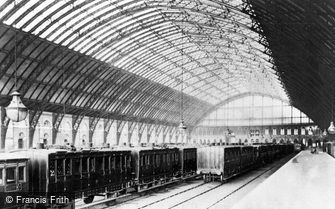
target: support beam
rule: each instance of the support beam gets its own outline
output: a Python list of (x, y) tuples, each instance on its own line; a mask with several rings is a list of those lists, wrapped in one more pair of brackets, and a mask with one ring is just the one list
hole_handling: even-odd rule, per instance
[(117, 130), (116, 137), (117, 137), (116, 139), (117, 145), (120, 145), (120, 140), (123, 129), (126, 124), (127, 121), (119, 120), (115, 123), (117, 124)]
[(38, 121), (43, 112), (44, 111), (38, 110), (29, 110), (28, 116), (29, 118), (29, 132), (28, 141), (29, 139), (28, 147), (31, 148), (33, 147), (33, 139), (36, 128), (36, 126), (38, 123)]
[(171, 128), (171, 126), (164, 126), (162, 131), (163, 133), (163, 143), (166, 143), (166, 137), (169, 132), (169, 131)]
[(56, 141), (59, 129), (61, 122), (64, 117), (65, 114), (63, 113), (52, 113), (52, 144), (56, 144)]
[(1, 143), (0, 147), (1, 149), (5, 149), (6, 136), (8, 128), (8, 127), (10, 120), (7, 116), (6, 118), (6, 112), (4, 107), (1, 107), (0, 111), (1, 123)]
[(114, 120), (112, 119), (104, 119), (104, 138), (103, 140), (105, 145), (107, 142), (107, 137), (109, 133)]
[(141, 142), (141, 141), (143, 134), (144, 131), (146, 126), (145, 123), (138, 123), (138, 144), (142, 143)]
[(134, 121), (132, 122), (128, 122), (128, 144), (130, 145), (132, 141), (131, 139), (133, 135), (133, 133), (135, 129), (138, 124), (138, 123)]
[(89, 143), (92, 143), (92, 140), (94, 132), (96, 128), (96, 126), (100, 119), (100, 117), (89, 117)]
[(73, 139), (72, 144), (75, 145), (76, 140), (76, 136), (81, 122), (84, 117), (84, 115), (72, 115), (72, 141)]
[(148, 124), (146, 125), (147, 127), (147, 143), (150, 143), (151, 138), (153, 130), (154, 130), (155, 126), (155, 124)]

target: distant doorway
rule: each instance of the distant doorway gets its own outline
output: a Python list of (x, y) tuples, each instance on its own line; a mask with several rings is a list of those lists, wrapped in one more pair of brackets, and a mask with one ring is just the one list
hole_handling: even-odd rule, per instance
[(308, 140), (308, 147), (311, 147), (313, 142), (311, 138), (309, 139)]

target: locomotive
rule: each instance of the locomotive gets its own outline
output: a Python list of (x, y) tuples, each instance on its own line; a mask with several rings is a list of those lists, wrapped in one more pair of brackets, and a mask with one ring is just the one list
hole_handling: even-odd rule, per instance
[[(59, 204), (56, 208), (73, 208), (75, 199), (82, 198), (85, 203), (91, 203), (95, 196), (102, 195), (109, 199), (128, 192), (140, 192), (178, 181), (202, 175), (206, 182), (218, 178), (223, 182), (231, 177), (272, 161), (277, 158), (293, 153), (293, 145), (267, 145), (242, 146), (202, 146), (194, 147), (167, 145), (160, 147), (134, 147), (119, 149), (108, 148), (80, 150), (48, 149), (41, 149), (21, 150), (14, 153), (7, 153), (0, 157), (0, 181), (7, 181), (3, 178), (5, 165), (14, 162), (15, 174), (15, 179), (4, 185), (2, 191), (9, 192), (11, 188), (21, 188), (26, 191), (34, 193), (45, 193), (70, 194), (70, 201), (66, 204)], [(25, 172), (23, 180), (21, 171)], [(14, 186), (8, 187), (9, 184)]]

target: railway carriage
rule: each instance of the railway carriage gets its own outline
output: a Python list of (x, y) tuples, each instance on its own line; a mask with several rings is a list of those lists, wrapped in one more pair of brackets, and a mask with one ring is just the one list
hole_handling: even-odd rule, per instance
[(174, 176), (177, 176), (180, 172), (181, 168), (179, 152), (178, 148), (149, 148), (141, 147), (139, 148), (134, 148), (132, 151), (133, 162), (133, 166), (135, 170), (135, 176), (136, 190), (139, 191), (147, 189), (154, 186), (164, 184), (165, 182), (173, 180)]
[(222, 181), (223, 181), (233, 176), (238, 174), (240, 171), (240, 160), (241, 148), (238, 146), (204, 146), (198, 148), (198, 169), (197, 173), (204, 176), (203, 177), (205, 181), (213, 180), (218, 177)]
[(193, 147), (194, 148), (182, 147), (180, 149), (181, 168), (181, 169), (183, 177), (187, 177), (188, 176), (193, 177), (197, 170), (197, 148)]
[(230, 178), (264, 164), (272, 162), (277, 156), (283, 156), (289, 154), (293, 152), (293, 145), (274, 145), (270, 144), (268, 145), (242, 146), (207, 146), (199, 147), (197, 152), (198, 162), (198, 169), (197, 173), (204, 176), (203, 177), (205, 181), (209, 181), (217, 179), (220, 179), (220, 181), (225, 181)]
[(75, 198), (83, 198), (85, 203), (93, 202), (94, 196), (116, 197), (120, 194), (133, 190), (142, 191), (164, 185), (201, 174), (206, 181), (218, 179), (225, 181), (232, 177), (280, 157), (284, 156), (293, 152), (293, 145), (266, 145), (244, 146), (219, 146), (183, 147), (185, 146), (124, 148), (110, 149), (71, 151), (60, 149), (43, 149), (21, 150), (15, 153), (7, 153), (0, 157), (0, 191), (9, 192), (18, 190), (42, 193), (71, 193), (73, 197), (68, 205), (72, 208)]
[(29, 181), (28, 164), (29, 158), (17, 154), (11, 153), (1, 153), (0, 156), (0, 192), (4, 193), (11, 192), (27, 192), (29, 188)]
[(240, 167), (240, 172), (245, 172), (255, 167), (256, 157), (254, 151), (254, 147), (250, 146), (241, 146), (241, 153), (240, 160), (241, 158)]
[(44, 149), (30, 150), (18, 152), (29, 158), (31, 162), (29, 166), (30, 174), (31, 178), (29, 179), (30, 185), (29, 191), (34, 192), (41, 192), (46, 193), (50, 192), (62, 194), (63, 193), (73, 194), (75, 198), (83, 198), (85, 203), (89, 203), (93, 201), (95, 195), (104, 195), (109, 196), (118, 193), (124, 192), (127, 188), (131, 186), (132, 180), (131, 151), (95, 150), (70, 151), (53, 149), (48, 150)]
[(21, 193), (25, 194), (25, 193), (29, 192), (29, 167), (28, 169), (29, 158), (13, 153), (0, 153), (0, 197), (1, 199), (0, 204), (0, 208), (19, 208), (24, 205), (19, 203), (14, 202), (11, 204), (4, 204), (5, 197), (9, 194), (14, 193), (16, 194)]

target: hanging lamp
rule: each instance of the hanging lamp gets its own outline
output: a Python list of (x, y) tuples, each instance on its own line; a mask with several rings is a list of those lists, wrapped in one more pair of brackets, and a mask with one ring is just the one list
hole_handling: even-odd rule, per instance
[(328, 130), (324, 129), (323, 134), (323, 136), (327, 136), (327, 131)]
[[(183, 116), (183, 101), (184, 103), (183, 98), (184, 100), (183, 95), (183, 75), (184, 71), (183, 66), (183, 62), (182, 62), (181, 71), (181, 100), (180, 117), (181, 117), (180, 120), (179, 129), (182, 130), (182, 131), (187, 129), (187, 125), (186, 127)], [(183, 60), (184, 55), (183, 42), (184, 32), (182, 28), (182, 48), (181, 52), (182, 56), (182, 60)]]
[(328, 129), (329, 134), (335, 134), (335, 128), (333, 120), (332, 122), (331, 120), (330, 125)]
[(14, 60), (15, 64), (14, 81), (14, 91), (11, 93), (12, 99), (10, 103), (6, 108), (6, 114), (9, 119), (15, 122), (19, 122), (23, 120), (27, 117), (28, 111), (27, 107), (25, 106), (21, 100), (20, 95), (20, 94), (17, 90), (17, 43), (16, 30), (15, 33), (15, 49)]

